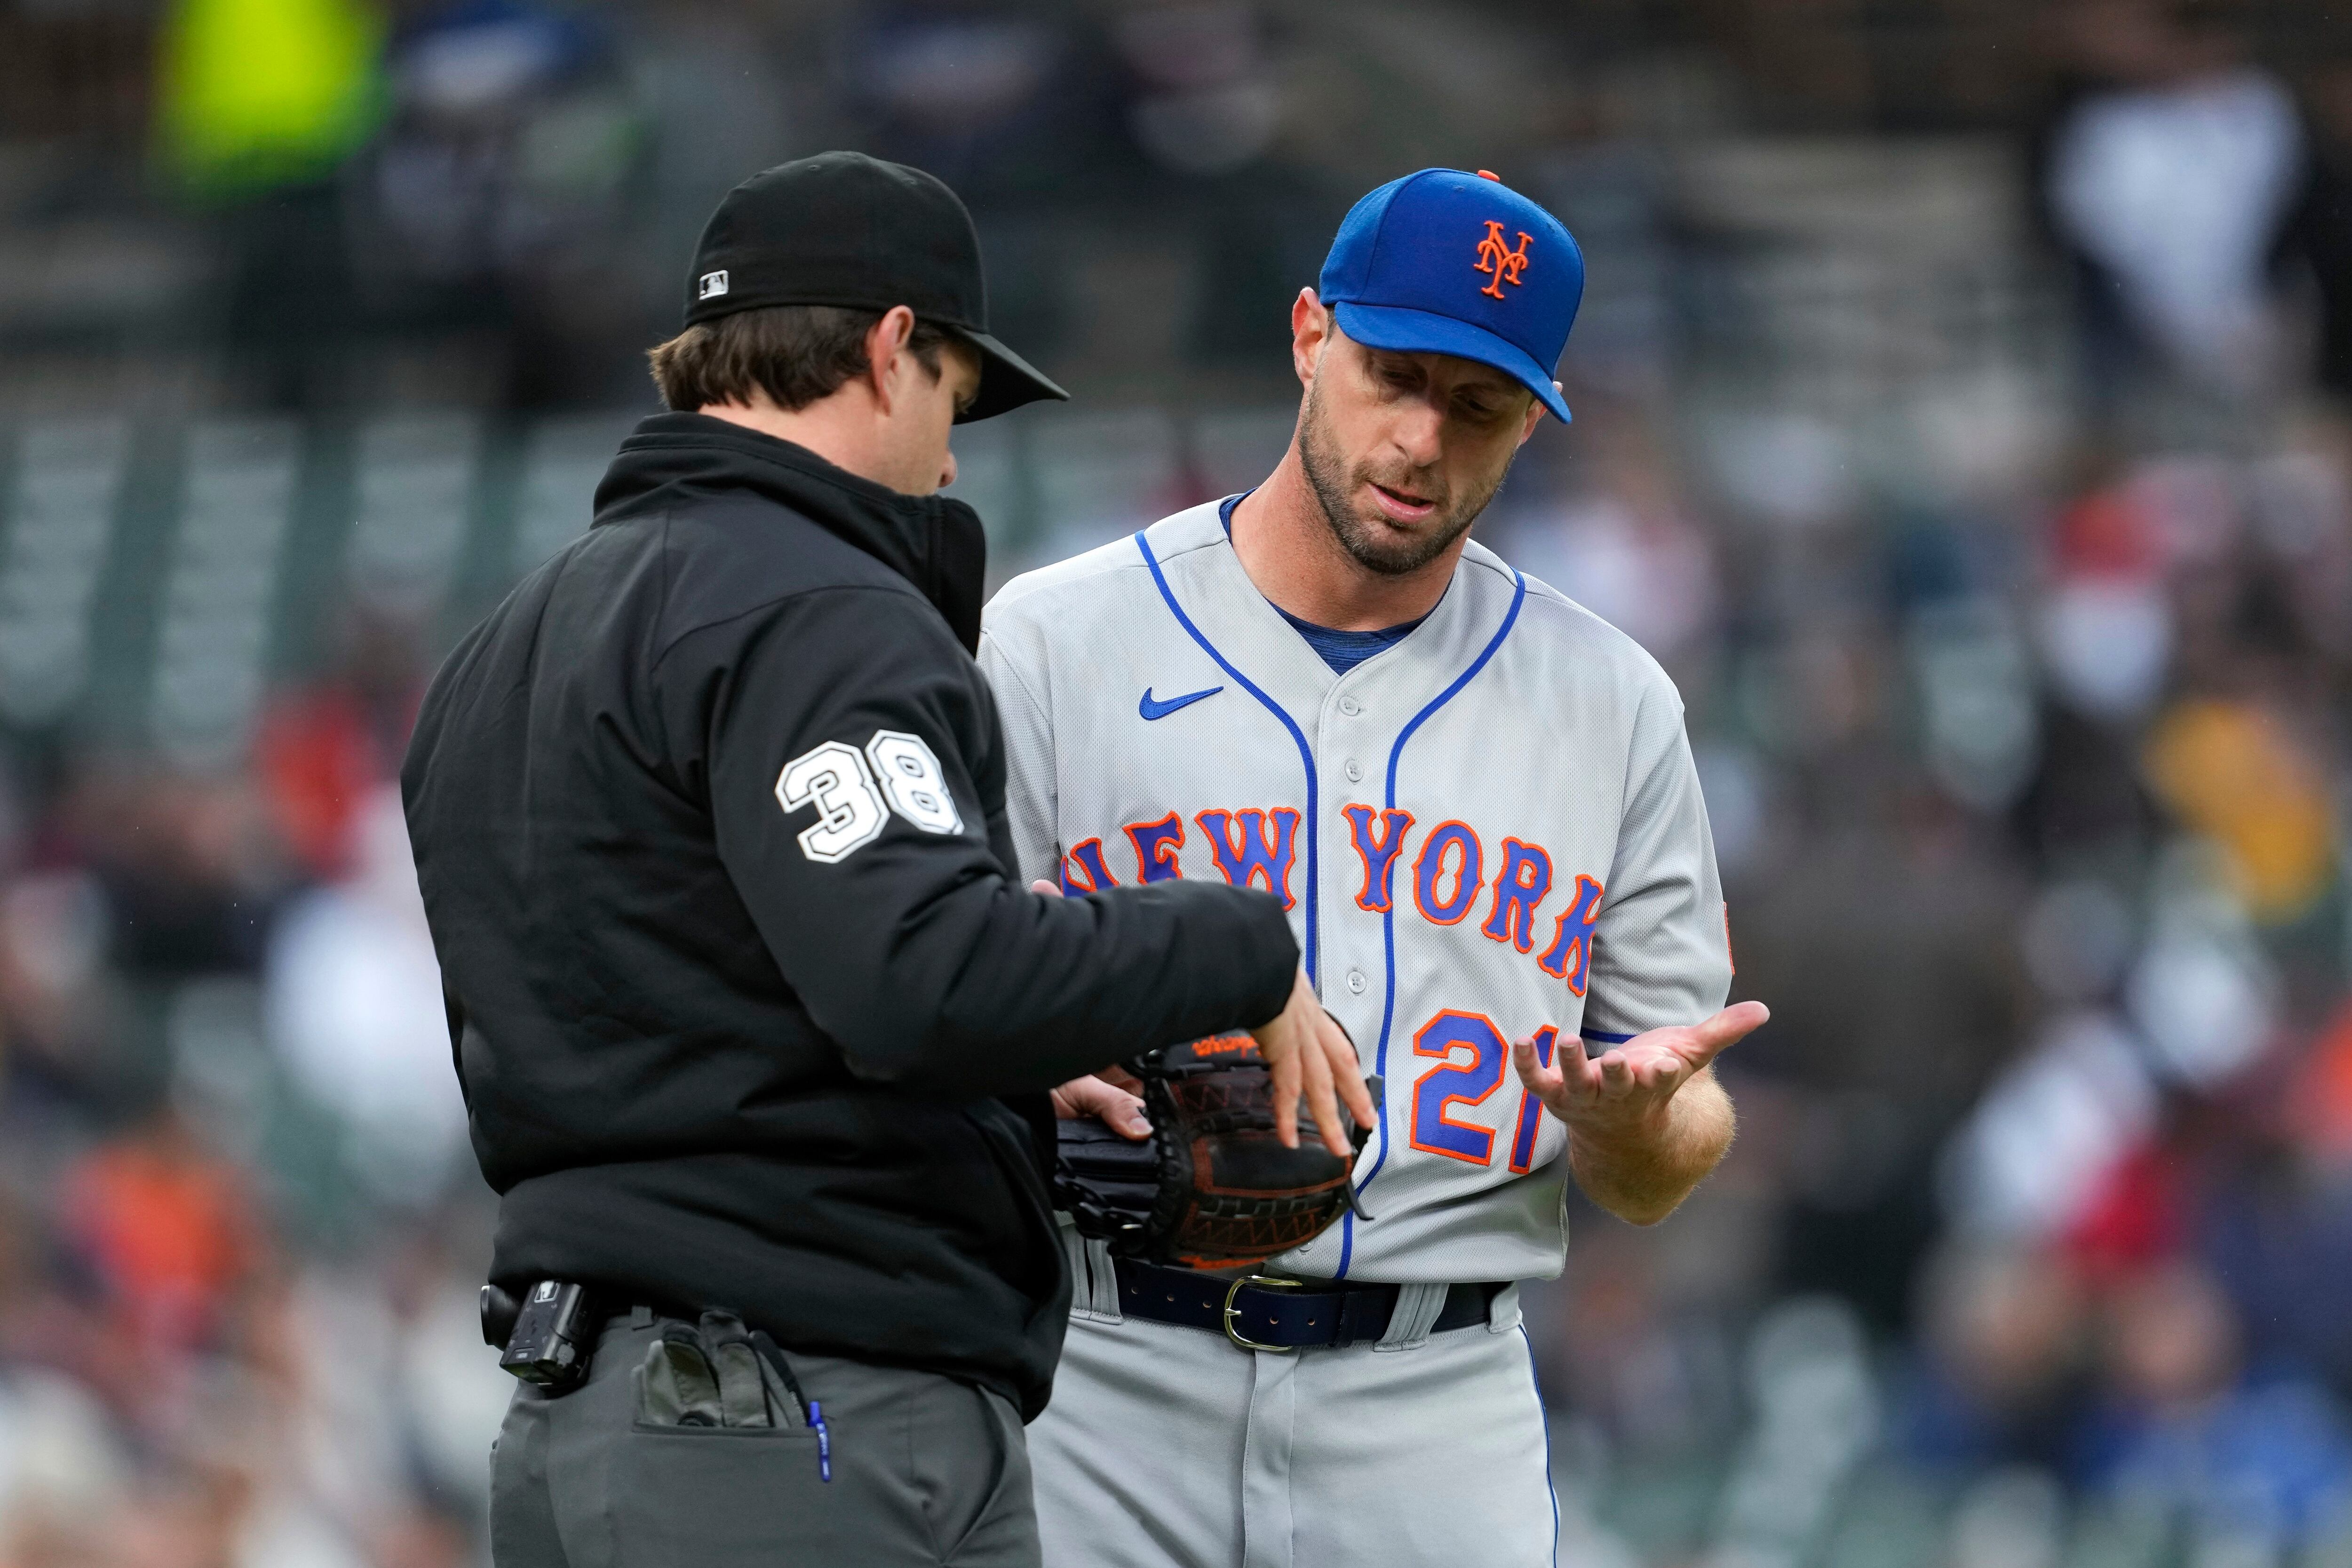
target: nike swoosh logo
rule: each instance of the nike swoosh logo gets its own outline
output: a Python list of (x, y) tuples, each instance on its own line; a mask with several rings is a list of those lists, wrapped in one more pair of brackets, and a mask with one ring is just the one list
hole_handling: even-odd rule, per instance
[(1163, 700), (1155, 700), (1150, 688), (1143, 693), (1139, 705), (1139, 716), (1147, 721), (1161, 719), (1185, 707), (1216, 694), (1223, 689), (1219, 686)]

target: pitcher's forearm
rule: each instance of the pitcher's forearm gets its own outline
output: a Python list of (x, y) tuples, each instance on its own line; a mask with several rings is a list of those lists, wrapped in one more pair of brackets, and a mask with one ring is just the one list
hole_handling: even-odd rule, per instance
[(1632, 1224), (1648, 1226), (1668, 1215), (1722, 1159), (1732, 1140), (1736, 1121), (1732, 1103), (1709, 1069), (1676, 1090), (1659, 1126), (1641, 1131), (1603, 1138), (1570, 1127), (1570, 1159), (1579, 1187), (1596, 1204)]

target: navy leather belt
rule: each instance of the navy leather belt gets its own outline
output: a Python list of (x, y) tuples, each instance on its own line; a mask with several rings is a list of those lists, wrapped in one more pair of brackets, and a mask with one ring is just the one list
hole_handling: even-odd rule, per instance
[[(1286, 1351), (1339, 1347), (1380, 1340), (1389, 1329), (1402, 1288), (1394, 1284), (1294, 1281), (1271, 1274), (1222, 1277), (1122, 1258), (1114, 1259), (1121, 1313), (1126, 1317), (1221, 1332), (1244, 1349)], [(1454, 1283), (1430, 1331), (1442, 1332), (1487, 1323), (1492, 1302), (1507, 1282)]]

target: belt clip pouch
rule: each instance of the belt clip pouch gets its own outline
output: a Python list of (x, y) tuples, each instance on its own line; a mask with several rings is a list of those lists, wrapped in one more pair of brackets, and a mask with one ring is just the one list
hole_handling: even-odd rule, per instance
[[(500, 1368), (552, 1395), (567, 1393), (586, 1380), (594, 1349), (597, 1322), (586, 1286), (551, 1279), (537, 1281), (519, 1307), (500, 1354)], [(490, 1320), (493, 1304), (487, 1291), (484, 1298), (486, 1336), (498, 1327)]]

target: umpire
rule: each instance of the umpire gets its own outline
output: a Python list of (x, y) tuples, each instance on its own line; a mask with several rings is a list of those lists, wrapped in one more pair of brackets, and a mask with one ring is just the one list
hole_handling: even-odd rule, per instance
[(987, 334), (977, 239), (960, 201), (929, 175), (851, 153), (832, 153), (763, 172), (725, 197), (700, 242), (683, 332), (651, 356), (666, 404), (621, 445), (583, 537), (529, 577), (451, 656), (426, 696), (402, 782), (479, 1164), (502, 1200), (485, 1322), (521, 1378), (493, 1459), (492, 1554), (499, 1568), (1036, 1563), (1023, 1423), (1045, 1404), (1070, 1299), (1041, 1163), (1054, 1143), (1048, 1090), (1129, 1051), (1244, 1026), (1305, 1079), (1326, 1129), (1339, 1037), (1306, 990), (1283, 908), (1269, 895), (1180, 880), (1064, 900), (1009, 883), (1003, 749), (989, 689), (975, 666), (985, 546), (975, 513), (932, 492), (953, 478), (949, 426), (1064, 393)]

